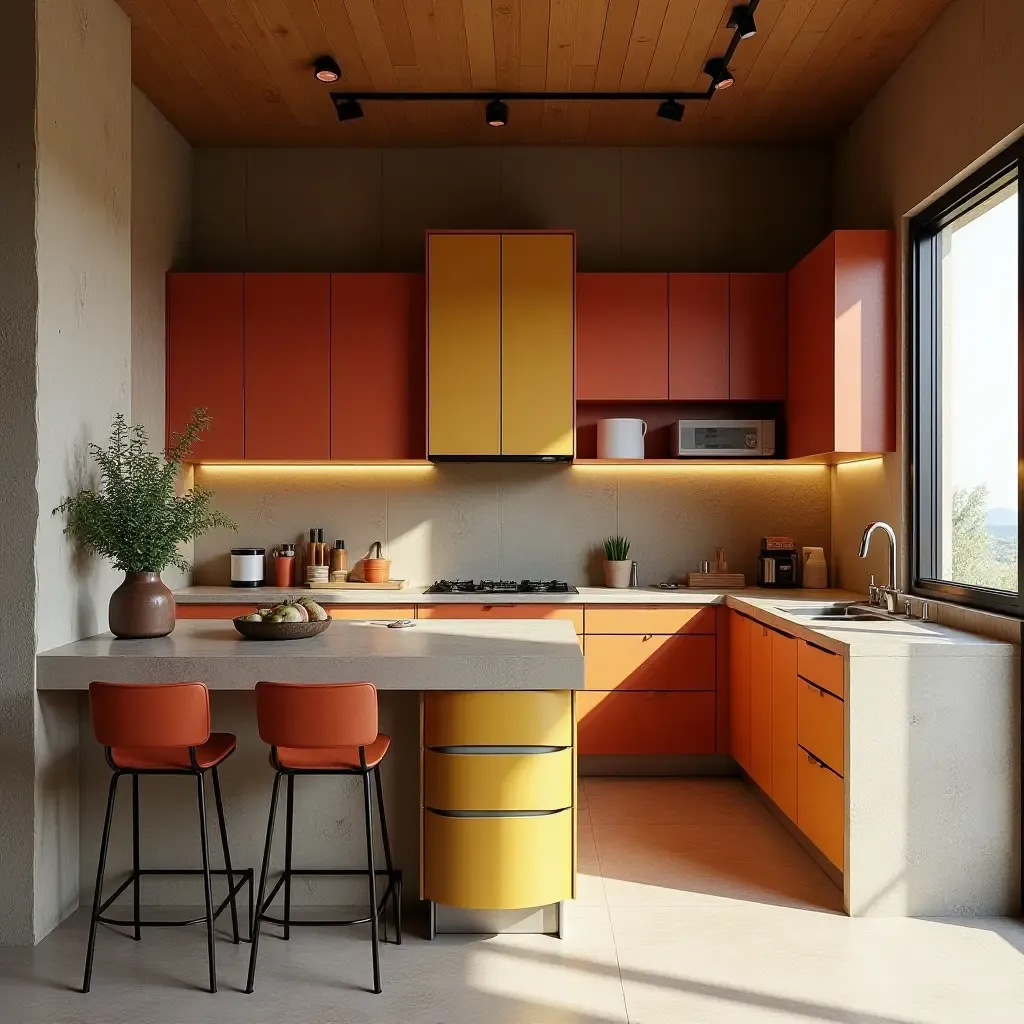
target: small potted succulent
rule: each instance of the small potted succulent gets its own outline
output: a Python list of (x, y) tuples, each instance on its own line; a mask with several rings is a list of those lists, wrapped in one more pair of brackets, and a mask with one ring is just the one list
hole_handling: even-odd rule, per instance
[(605, 539), (604, 548), (606, 558), (604, 562), (604, 573), (606, 586), (613, 588), (627, 588), (629, 584), (632, 564), (632, 560), (628, 558), (630, 543), (626, 537), (616, 536)]
[(161, 579), (161, 571), (172, 564), (187, 572), (191, 567), (177, 547), (217, 527), (237, 529), (232, 520), (212, 508), (212, 492), (193, 487), (181, 494), (177, 493), (178, 472), (202, 431), (211, 425), (205, 410), (197, 409), (184, 429), (162, 455), (150, 451), (146, 431), (141, 425), (129, 425), (119, 412), (114, 420), (106, 449), (91, 443), (88, 451), (99, 469), (100, 485), (82, 490), (62, 502), (52, 513), (65, 515), (64, 533), (86, 551), (108, 558), (126, 577), (111, 596), (108, 611), (110, 632), (122, 638), (147, 638), (165, 636), (175, 628), (175, 605), (173, 596)]

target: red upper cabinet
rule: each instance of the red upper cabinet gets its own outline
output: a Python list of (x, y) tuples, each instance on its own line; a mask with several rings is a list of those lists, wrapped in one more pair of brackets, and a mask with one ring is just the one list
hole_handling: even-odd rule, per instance
[(576, 275), (576, 323), (577, 369), (576, 398), (581, 401), (631, 401), (664, 400), (668, 398), (668, 275), (656, 273), (587, 273)]
[(330, 276), (326, 274), (246, 274), (245, 281), (245, 459), (263, 460), (328, 460), (330, 456), (331, 426), (331, 319)]
[(785, 274), (730, 274), (729, 300), (730, 316), (730, 377), (729, 396), (730, 400), (761, 401), (781, 401), (787, 397), (787, 287)]
[(881, 453), (895, 450), (895, 352), (893, 298), (894, 276), (894, 237), (889, 230), (837, 230), (799, 263), (789, 276), (788, 443), (790, 458), (833, 453)]
[(238, 460), (244, 456), (243, 439), (244, 279), (242, 274), (172, 273), (167, 276), (166, 332), (167, 344), (167, 445), (171, 443), (173, 433), (182, 429), (196, 407), (205, 407), (212, 419), (211, 429), (202, 435), (193, 452), (194, 459)]
[(330, 458), (338, 460), (421, 459), (426, 457), (425, 426), (425, 282), (422, 274), (390, 273), (355, 273), (331, 275), (331, 389)]
[(728, 400), (730, 396), (730, 341), (729, 274), (669, 274), (669, 399), (676, 401), (709, 401)]

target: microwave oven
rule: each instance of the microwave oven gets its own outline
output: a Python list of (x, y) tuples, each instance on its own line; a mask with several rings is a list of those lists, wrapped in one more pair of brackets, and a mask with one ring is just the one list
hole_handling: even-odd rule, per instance
[(773, 420), (704, 420), (678, 420), (673, 454), (677, 457), (774, 457), (776, 453), (775, 424)]

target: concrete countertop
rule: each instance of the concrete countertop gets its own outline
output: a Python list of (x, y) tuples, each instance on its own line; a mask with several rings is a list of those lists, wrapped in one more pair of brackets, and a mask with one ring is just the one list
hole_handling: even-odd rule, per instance
[(857, 595), (841, 590), (814, 591), (798, 589), (782, 590), (747, 588), (741, 590), (667, 589), (648, 587), (616, 589), (604, 587), (582, 587), (574, 594), (425, 594), (425, 587), (411, 587), (401, 590), (311, 590), (307, 588), (236, 588), (228, 586), (194, 586), (175, 591), (174, 598), (180, 604), (238, 604), (258, 606), (275, 603), (289, 596), (308, 596), (325, 605), (377, 605), (464, 604), (481, 605), (532, 604), (551, 605), (616, 604), (696, 605), (725, 604), (727, 595), (735, 595), (777, 598), (788, 596), (817, 603), (858, 600)]
[[(865, 601), (863, 595), (837, 589), (813, 590), (798, 588), (689, 589), (580, 587), (576, 594), (424, 594), (424, 587), (412, 587), (399, 591), (301, 591), (328, 605), (386, 605), (457, 604), (480, 605), (528, 604), (551, 605), (725, 605), (764, 623), (843, 656), (918, 656), (939, 653), (980, 657), (998, 655), (1013, 645), (936, 624), (889, 615), (874, 621), (822, 622), (792, 614), (802, 606)], [(183, 604), (251, 604), (255, 606), (274, 602), (293, 592), (275, 588), (191, 587), (175, 592), (176, 601)]]
[[(916, 657), (936, 655), (971, 657), (1004, 657), (1015, 645), (928, 622), (896, 616), (884, 616), (872, 621), (822, 622), (794, 614), (803, 605), (827, 605), (836, 601), (799, 596), (813, 592), (775, 591), (768, 597), (762, 591), (755, 595), (732, 593), (726, 599), (727, 606), (765, 624), (840, 655), (852, 657)], [(840, 600), (851, 600), (851, 594)]]
[(202, 680), (213, 690), (251, 690), (259, 680), (322, 682), (369, 680), (381, 690), (534, 690), (581, 689), (584, 684), (584, 660), (572, 623), (566, 620), (421, 620), (408, 629), (390, 629), (384, 621), (336, 621), (320, 636), (292, 641), (256, 641), (243, 639), (228, 620), (180, 620), (169, 637), (147, 640), (120, 640), (107, 633), (50, 650), (37, 656), (37, 690), (86, 690), (91, 680), (148, 682)]

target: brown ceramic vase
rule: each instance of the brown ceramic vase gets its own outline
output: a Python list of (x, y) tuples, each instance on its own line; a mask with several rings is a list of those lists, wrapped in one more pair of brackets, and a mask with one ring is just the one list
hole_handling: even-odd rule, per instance
[(152, 638), (165, 636), (173, 631), (175, 624), (175, 603), (172, 593), (162, 580), (159, 572), (127, 572), (123, 582), (111, 595), (108, 613), (110, 631), (119, 638)]

